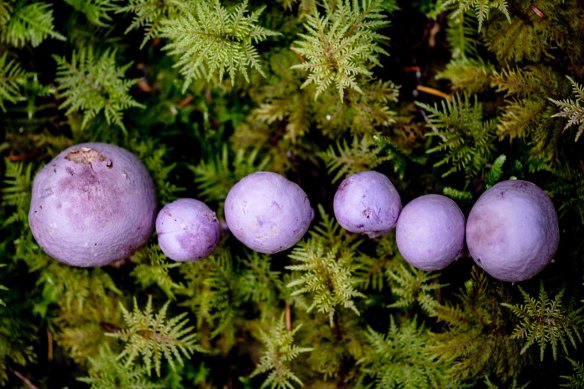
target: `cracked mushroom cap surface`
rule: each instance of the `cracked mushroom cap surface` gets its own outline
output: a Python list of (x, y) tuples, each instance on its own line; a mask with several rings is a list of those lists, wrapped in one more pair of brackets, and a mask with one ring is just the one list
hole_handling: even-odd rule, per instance
[(100, 143), (84, 143), (68, 147), (41, 169), (34, 178), (29, 216), (29, 225), (36, 241), (48, 255), (59, 261), (72, 266), (87, 267), (103, 266), (127, 257), (147, 241), (152, 232), (156, 213), (156, 197), (154, 184), (148, 172), (140, 160), (132, 153), (115, 145)]
[(261, 253), (272, 254), (285, 250), (295, 245), (306, 233), (314, 216), (314, 212), (306, 194), (300, 186), (281, 175), (273, 172), (261, 171), (248, 175), (235, 184), (230, 190), (225, 201), (225, 217), (228, 228), (238, 240), (251, 249)]
[(533, 183), (522, 180), (506, 180), (498, 183), (487, 190), (480, 196), (469, 213), (466, 229), (466, 242), (471, 256), (478, 266), (495, 278), (503, 281), (514, 282), (523, 281), (533, 277), (541, 271), (549, 264), (556, 252), (559, 244), (559, 229), (557, 213), (551, 200), (543, 190)]
[(385, 234), (395, 227), (402, 207), (399, 193), (387, 176), (375, 171), (365, 171), (350, 175), (341, 182), (335, 194), (333, 204), (335, 218), (344, 229), (351, 232), (365, 234), (372, 238)]

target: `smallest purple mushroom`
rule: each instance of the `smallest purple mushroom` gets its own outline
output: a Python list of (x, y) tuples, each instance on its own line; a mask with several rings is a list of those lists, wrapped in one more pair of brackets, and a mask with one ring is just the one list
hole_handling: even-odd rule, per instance
[(215, 213), (204, 203), (196, 199), (182, 198), (165, 205), (158, 214), (156, 221), (156, 229), (159, 244), (163, 252), (171, 259), (177, 261), (193, 261), (207, 257), (213, 253), (220, 238), (220, 227)]
[(387, 233), (394, 228), (401, 210), (401, 200), (398, 192), (387, 176), (375, 171), (366, 171), (351, 175), (343, 180), (335, 193), (333, 206), (335, 217), (340, 225), (345, 229), (350, 232), (367, 234), (371, 239)]

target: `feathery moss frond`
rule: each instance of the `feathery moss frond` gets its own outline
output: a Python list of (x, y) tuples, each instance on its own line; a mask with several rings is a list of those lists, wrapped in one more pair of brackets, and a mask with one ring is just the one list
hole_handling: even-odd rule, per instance
[(286, 266), (288, 270), (296, 271), (297, 277), (286, 286), (294, 289), (292, 296), (307, 293), (312, 296), (313, 301), (308, 309), (309, 313), (314, 309), (329, 316), (330, 325), (334, 326), (333, 317), (338, 305), (352, 310), (359, 315), (354, 299), (358, 297), (366, 297), (354, 288), (357, 282), (351, 271), (347, 255), (340, 255), (339, 248), (326, 249), (322, 241), (313, 238), (306, 241), (301, 241), (288, 256), (301, 264)]
[(395, 229), (393, 231), (376, 239), (377, 243), (375, 255), (369, 255), (359, 252), (355, 259), (356, 267), (355, 276), (358, 282), (360, 289), (364, 290), (371, 288), (377, 291), (381, 291), (387, 286), (385, 272), (392, 267), (395, 262), (399, 257), (399, 253), (395, 239)]
[(377, 166), (390, 159), (388, 155), (382, 155), (383, 149), (379, 143), (374, 141), (374, 137), (368, 136), (360, 137), (354, 136), (351, 145), (348, 144), (346, 138), (336, 143), (336, 149), (332, 145), (324, 152), (320, 152), (318, 155), (326, 164), (329, 174), (336, 173), (332, 180), (333, 183), (338, 181), (346, 175), (353, 174), (362, 171), (375, 169)]
[[(38, 282), (42, 285), (42, 291), (41, 298), (35, 302), (33, 311), (41, 317), (46, 318), (52, 305), (58, 305), (62, 314), (81, 315), (88, 315), (98, 304), (105, 305), (102, 300), (113, 300), (122, 294), (110, 276), (102, 268), (81, 268), (66, 266), (47, 256), (44, 262), (29, 264), (30, 270), (35, 272), (42, 269)], [(105, 306), (101, 307), (100, 313), (107, 311)]]
[(500, 179), (502, 175), (503, 171), (503, 166), (507, 158), (506, 155), (502, 154), (490, 165), (490, 169), (485, 178), (485, 185), (487, 189), (497, 183)]
[(422, 325), (418, 325), (416, 318), (405, 322), (400, 326), (396, 325), (395, 319), (391, 316), (389, 329), (387, 335), (380, 334), (369, 327), (367, 334), (367, 341), (372, 350), (367, 356), (358, 362), (362, 370), (361, 381), (367, 382), (366, 377), (370, 377), (375, 384), (375, 388), (396, 388), (411, 389), (447, 387), (449, 380), (447, 373), (448, 365), (438, 360), (427, 347), (428, 341), (428, 332)]
[(238, 275), (235, 271), (232, 257), (230, 251), (218, 247), (214, 254), (204, 260), (181, 264), (179, 268), (184, 280), (184, 288), (176, 292), (182, 296), (182, 305), (187, 307), (196, 314), (198, 329), (204, 328), (211, 329), (210, 338), (222, 335), (223, 349), (228, 350), (235, 342), (236, 323), (241, 314), (242, 297), (238, 288)]
[(343, 99), (339, 99), (337, 94), (332, 90), (327, 90), (322, 93), (318, 101), (311, 99), (312, 109), (315, 113), (314, 118), (319, 129), (330, 138), (335, 138), (349, 131), (358, 136), (377, 134), (379, 129), (395, 124), (397, 114), (390, 109), (390, 104), (398, 101), (399, 87), (389, 81), (382, 81), (364, 80), (360, 84), (360, 91), (349, 89), (344, 94)]
[(446, 0), (444, 3), (444, 7), (449, 8), (455, 8), (452, 14), (452, 17), (456, 17), (468, 11), (472, 8), (474, 11), (478, 20), (478, 30), (480, 31), (483, 24), (489, 17), (490, 12), (493, 8), (499, 10), (507, 19), (510, 23), (511, 19), (508, 8), (507, 0)]
[(188, 166), (195, 173), (195, 182), (199, 187), (199, 195), (203, 200), (220, 201), (224, 200), (231, 187), (242, 178), (251, 173), (265, 169), (269, 162), (269, 157), (265, 157), (259, 161), (259, 149), (256, 149), (251, 152), (247, 152), (243, 149), (238, 149), (233, 157), (230, 154), (229, 146), (225, 144), (222, 149), (221, 154), (217, 153), (214, 159), (207, 161), (201, 161), (197, 166)]
[(90, 45), (73, 52), (70, 63), (63, 57), (53, 56), (58, 65), (56, 82), (58, 83), (57, 90), (65, 100), (58, 108), (67, 109), (66, 114), (78, 111), (83, 112), (83, 120), (81, 125), (82, 129), (99, 114), (103, 113), (108, 124), (114, 124), (125, 132), (125, 127), (123, 123), (123, 111), (132, 107), (143, 107), (128, 93), (131, 86), (135, 84), (136, 80), (129, 80), (125, 78), (125, 72), (130, 64), (120, 67), (116, 66), (115, 51), (107, 50), (101, 54), (96, 54)]
[(134, 15), (132, 22), (125, 32), (126, 33), (144, 26), (146, 31), (144, 38), (139, 48), (141, 48), (150, 40), (160, 35), (160, 27), (163, 20), (168, 19), (172, 19), (176, 16), (180, 9), (186, 5), (184, 2), (175, 0), (130, 0), (127, 5), (118, 9), (117, 12), (133, 13)]
[(100, 27), (108, 27), (112, 21), (112, 17), (108, 14), (116, 10), (118, 0), (94, 0), (90, 1), (82, 0), (64, 0), (70, 5), (78, 11), (84, 14), (89, 22)]
[(312, 351), (311, 347), (301, 347), (294, 345), (294, 336), (302, 326), (300, 325), (288, 332), (285, 324), (284, 315), (283, 315), (270, 330), (268, 334), (260, 329), (260, 339), (264, 345), (265, 349), (255, 370), (252, 372), (251, 377), (270, 372), (262, 384), (261, 388), (269, 387), (273, 389), (294, 389), (294, 384), (303, 385), (302, 381), (298, 377), (293, 371), (291, 365), (292, 361), (297, 358), (300, 354)]
[(9, 378), (9, 374), (12, 375), (13, 369), (18, 366), (26, 366), (37, 359), (34, 345), (38, 339), (38, 328), (34, 325), (32, 320), (24, 320), (16, 318), (23, 318), (30, 308), (30, 303), (22, 298), (24, 295), (16, 291), (8, 295), (5, 300), (6, 306), (0, 308), (0, 386), (4, 387), (7, 383)]
[(571, 365), (573, 370), (573, 374), (569, 376), (565, 375), (560, 376), (566, 381), (561, 384), (561, 388), (580, 389), (584, 389), (584, 363), (583, 363), (567, 358)]
[(150, 374), (153, 364), (157, 375), (160, 376), (162, 358), (168, 362), (171, 368), (175, 370), (175, 362), (183, 366), (183, 357), (188, 358), (196, 351), (203, 352), (202, 348), (196, 344), (197, 338), (193, 327), (187, 327), (186, 312), (168, 320), (166, 314), (170, 301), (164, 304), (158, 313), (153, 312), (151, 295), (143, 311), (139, 308), (134, 298), (134, 311), (130, 312), (121, 304), (122, 312), (127, 328), (110, 335), (125, 342), (125, 348), (118, 356), (118, 360), (123, 360), (126, 367), (131, 366), (136, 358), (141, 356), (145, 364), (148, 374)]
[(568, 355), (568, 341), (575, 349), (582, 340), (580, 329), (584, 321), (582, 314), (583, 308), (572, 310), (567, 309), (562, 306), (563, 290), (556, 294), (554, 298), (549, 298), (544, 286), (540, 283), (540, 290), (537, 298), (532, 297), (519, 287), (524, 300), (524, 304), (516, 304), (502, 303), (503, 306), (509, 308), (519, 321), (516, 325), (511, 337), (515, 339), (523, 339), (525, 343), (520, 353), (526, 352), (534, 343), (539, 343), (540, 355), (540, 360), (543, 361), (545, 350), (549, 343), (551, 347), (553, 357), (556, 361), (558, 354), (558, 345), (562, 346), (564, 353)]
[(178, 163), (169, 161), (169, 156), (173, 153), (168, 150), (165, 144), (154, 142), (152, 138), (142, 138), (137, 136), (130, 141), (131, 149), (138, 157), (142, 161), (149, 172), (154, 182), (156, 188), (158, 201), (163, 204), (167, 203), (176, 199), (183, 188), (178, 187), (174, 184), (175, 180), (171, 173), (173, 173)]
[(393, 270), (388, 270), (387, 275), (391, 283), (391, 290), (394, 295), (398, 296), (398, 300), (390, 305), (391, 308), (408, 308), (417, 303), (430, 315), (434, 315), (434, 308), (438, 302), (435, 295), (437, 290), (445, 286), (436, 282), (440, 274), (419, 270), (411, 266), (407, 266), (401, 262), (399, 266), (395, 266)]
[(491, 282), (482, 270), (477, 267), (472, 268), (471, 278), (460, 293), (457, 304), (436, 304), (433, 308), (433, 312), (439, 322), (443, 323), (444, 327), (442, 331), (430, 334), (430, 349), (439, 356), (440, 361), (451, 364), (450, 377), (458, 381), (470, 379), (476, 379), (493, 374), (503, 380), (508, 380), (517, 374), (524, 361), (520, 354), (520, 344), (510, 336), (509, 319), (500, 306), (501, 302), (509, 301), (509, 297), (502, 284), (495, 281)]
[(443, 194), (451, 198), (456, 201), (465, 202), (469, 202), (475, 199), (473, 193), (467, 190), (460, 190), (455, 188), (449, 187), (444, 187), (443, 190)]
[(448, 23), (446, 31), (446, 37), (447, 41), (451, 47), (452, 53), (452, 61), (457, 62), (466, 59), (479, 57), (478, 50), (480, 43), (477, 18), (472, 14), (461, 12), (459, 13), (451, 14)]
[(380, 66), (379, 55), (388, 53), (379, 44), (387, 38), (377, 32), (388, 25), (380, 0), (364, 0), (360, 2), (356, 0), (339, 0), (335, 8), (325, 3), (325, 15), (323, 16), (315, 9), (305, 22), (306, 33), (298, 34), (301, 39), (294, 43), (293, 50), (304, 59), (303, 63), (291, 66), (295, 69), (306, 70), (310, 74), (301, 87), (314, 84), (316, 88), (315, 99), (333, 84), (336, 89), (342, 101), (345, 90), (350, 89), (362, 92), (359, 82), (360, 77), (371, 75), (371, 67)]
[(4, 102), (9, 102), (13, 104), (23, 99), (21, 89), (29, 78), (31, 74), (23, 69), (18, 62), (14, 60), (10, 60), (7, 62), (8, 53), (4, 53), (0, 58), (0, 109), (4, 112), (6, 112)]
[(138, 263), (131, 273), (139, 285), (144, 289), (152, 285), (156, 285), (165, 293), (167, 297), (173, 300), (175, 299), (175, 291), (183, 286), (174, 281), (169, 273), (170, 269), (180, 266), (180, 262), (168, 262), (166, 255), (161, 250), (159, 244), (152, 244), (135, 252), (131, 260)]
[(236, 75), (240, 74), (249, 82), (248, 69), (254, 69), (263, 75), (259, 54), (254, 44), (278, 34), (258, 24), (260, 15), (265, 7), (249, 13), (247, 0), (238, 5), (234, 9), (229, 10), (222, 6), (219, 0), (195, 2), (174, 18), (162, 20), (159, 36), (169, 39), (170, 43), (163, 48), (179, 58), (174, 65), (184, 77), (183, 93), (195, 79), (206, 78), (208, 82), (216, 75), (221, 82), (226, 73), (229, 77), (233, 86)]
[[(5, 291), (9, 290), (8, 289), (7, 287), (1, 284), (0, 285), (0, 292)], [(0, 296), (0, 307), (6, 305), (5, 301)], [(7, 266), (5, 265), (7, 264), (1, 263), (0, 266), (0, 268)]]
[(526, 61), (540, 62), (545, 57), (553, 57), (552, 53), (554, 48), (562, 45), (561, 32), (551, 18), (538, 18), (534, 21), (527, 17), (523, 18), (513, 16), (512, 23), (502, 18), (497, 18), (487, 25), (485, 32), (485, 43), (489, 50), (495, 54), (500, 63), (519, 63)]
[(1, 1), (0, 4), (0, 30), (7, 23), (10, 18), (10, 15), (12, 10), (12, 6), (11, 1)]
[(584, 108), (581, 104), (584, 100), (584, 87), (573, 79), (569, 77), (568, 78), (572, 85), (572, 91), (576, 99), (575, 100), (569, 99), (560, 100), (550, 99), (561, 111), (551, 116), (554, 117), (568, 118), (568, 121), (563, 129), (566, 130), (571, 127), (578, 126), (575, 138), (576, 143), (579, 138), (584, 132)]
[(153, 382), (148, 375), (148, 372), (144, 366), (137, 364), (126, 365), (121, 363), (116, 359), (116, 355), (107, 346), (103, 346), (97, 356), (88, 358), (89, 364), (89, 375), (77, 379), (80, 381), (90, 385), (91, 389), (117, 389), (121, 388), (128, 389), (147, 389), (162, 388), (164, 385)]
[(504, 389), (502, 388), (509, 389), (529, 389), (530, 382), (525, 383), (527, 384), (520, 385), (518, 382), (516, 377), (514, 377), (510, 384), (511, 385), (507, 384), (506, 385), (502, 387), (491, 381), (489, 377), (486, 377), (484, 381), (484, 385), (485, 383), (487, 389)]
[(529, 65), (518, 68), (507, 68), (500, 71), (492, 71), (491, 85), (496, 88), (497, 92), (505, 92), (506, 97), (514, 96), (545, 95), (558, 88), (559, 81), (552, 69), (544, 65), (539, 64), (537, 65)]
[(27, 224), (33, 177), (32, 176), (32, 164), (27, 164), (25, 170), (25, 163), (12, 162), (5, 158), (6, 170), (4, 176), (3, 186), (0, 191), (2, 198), (1, 205), (6, 206), (15, 207), (14, 213), (2, 222), (6, 225), (22, 221), (23, 225)]
[(429, 127), (436, 131), (429, 132), (428, 135), (439, 139), (439, 144), (427, 152), (442, 154), (442, 158), (435, 166), (449, 165), (450, 169), (442, 175), (444, 177), (459, 171), (463, 171), (468, 182), (479, 175), (483, 170), (486, 164), (491, 160), (494, 147), (496, 122), (492, 120), (483, 121), (482, 105), (475, 96), (472, 102), (468, 96), (455, 95), (452, 101), (442, 101), (440, 107), (417, 103), (421, 107), (429, 112)]
[(462, 90), (468, 93), (472, 94), (486, 91), (490, 86), (494, 66), (481, 60), (475, 60), (464, 57), (464, 58), (451, 61), (447, 64), (445, 69), (441, 71), (437, 74), (437, 79), (447, 79), (452, 83), (452, 87), (456, 90)]
[(277, 271), (271, 269), (271, 255), (263, 254), (257, 252), (253, 252), (239, 260), (243, 267), (243, 271), (239, 278), (239, 283), (238, 292), (245, 300), (253, 302), (258, 305), (263, 302), (268, 304), (261, 304), (269, 307), (276, 306), (279, 299), (279, 294), (285, 294), (285, 286), (281, 277), (281, 272)]
[(66, 40), (65, 36), (57, 32), (53, 23), (54, 20), (52, 6), (43, 2), (34, 2), (29, 4), (25, 1), (15, 3), (16, 7), (12, 8), (9, 19), (0, 29), (0, 41), (2, 41), (16, 47), (22, 47), (29, 43), (34, 47), (39, 46), (48, 36), (59, 40)]

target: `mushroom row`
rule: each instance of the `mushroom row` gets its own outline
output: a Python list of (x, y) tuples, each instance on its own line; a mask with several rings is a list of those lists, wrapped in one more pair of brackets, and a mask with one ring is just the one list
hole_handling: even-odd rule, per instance
[[(66, 264), (83, 267), (102, 266), (127, 257), (147, 241), (155, 227), (161, 250), (170, 258), (177, 261), (192, 261), (211, 255), (219, 242), (220, 226), (215, 213), (204, 203), (195, 199), (179, 199), (167, 204), (157, 214), (155, 188), (149, 173), (138, 158), (128, 151), (117, 146), (101, 143), (84, 143), (67, 148), (39, 171), (34, 180), (28, 221), (34, 238), (48, 255)], [(397, 247), (404, 259), (416, 268), (429, 271), (444, 269), (462, 255), (465, 244), (475, 263), (496, 279), (513, 282), (526, 280), (536, 275), (551, 261), (559, 245), (559, 230), (557, 214), (550, 199), (541, 188), (530, 182), (522, 180), (509, 180), (498, 183), (485, 191), (474, 204), (466, 220), (462, 211), (452, 199), (439, 194), (427, 194), (414, 199), (402, 208), (400, 195), (387, 176), (374, 170), (352, 174), (343, 180), (335, 193), (333, 205), (336, 220), (345, 230), (375, 238), (395, 229)], [(308, 198), (301, 187), (277, 173), (261, 171), (245, 176), (230, 189), (225, 202), (225, 219), (230, 232), (246, 246), (261, 253), (273, 254), (293, 247), (306, 233), (315, 215)]]

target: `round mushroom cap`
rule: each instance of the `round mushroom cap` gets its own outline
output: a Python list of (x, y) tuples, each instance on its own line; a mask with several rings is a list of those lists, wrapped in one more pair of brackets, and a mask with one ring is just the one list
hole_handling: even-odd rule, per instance
[(402, 206), (400, 196), (398, 192), (387, 176), (375, 171), (365, 171), (348, 176), (342, 181), (335, 194), (333, 204), (335, 217), (338, 223), (347, 231), (366, 234), (372, 238), (385, 234), (395, 227)]
[(306, 194), (297, 184), (274, 172), (260, 171), (248, 175), (235, 184), (228, 193), (225, 203), (225, 217), (228, 228), (237, 239), (251, 249), (261, 253), (272, 254), (285, 250), (295, 245), (306, 233), (314, 216), (314, 212)]
[(533, 277), (545, 268), (556, 253), (559, 243), (559, 227), (557, 215), (552, 202), (543, 190), (533, 183), (522, 180), (508, 180), (496, 184), (483, 193), (476, 202), (468, 217), (466, 229), (466, 241), (470, 254), (476, 263), (497, 280), (512, 282), (523, 281)]
[(156, 230), (160, 247), (169, 258), (176, 261), (194, 261), (211, 255), (215, 249), (220, 237), (220, 225), (214, 212), (204, 203), (196, 199), (182, 198), (165, 205), (158, 214), (156, 221)]
[(402, 209), (396, 225), (396, 241), (398, 249), (405, 260), (416, 268), (427, 271), (442, 270), (459, 257), (464, 247), (465, 227), (465, 218), (463, 213), (455, 202), (446, 196), (435, 194), (427, 194), (419, 197), (411, 201)]
[(154, 184), (147, 170), (138, 158), (128, 151), (115, 145), (100, 143), (84, 143), (67, 148), (41, 169), (34, 178), (29, 216), (29, 225), (36, 241), (48, 255), (59, 261), (72, 266), (87, 267), (103, 266), (127, 257), (147, 241), (152, 232), (156, 213), (156, 198)]

